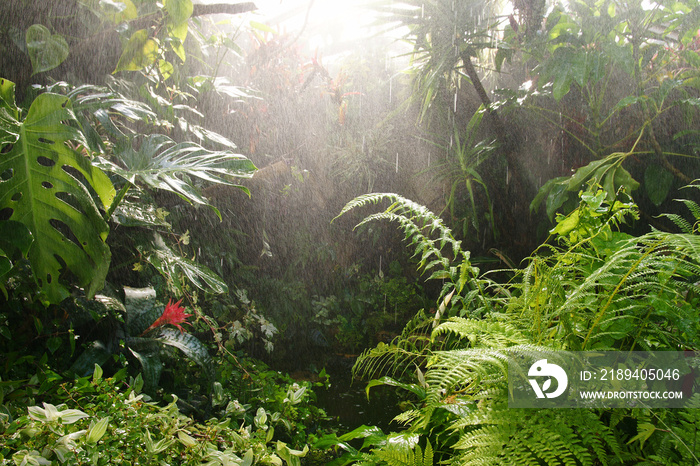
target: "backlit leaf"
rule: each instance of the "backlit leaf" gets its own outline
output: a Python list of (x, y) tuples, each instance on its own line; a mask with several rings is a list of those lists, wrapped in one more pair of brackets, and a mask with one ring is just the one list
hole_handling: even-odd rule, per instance
[(119, 24), (125, 21), (129, 21), (138, 18), (138, 12), (136, 7), (131, 0), (100, 0), (99, 4), (101, 12), (115, 24)]
[(27, 51), (29, 55), (33, 70), (33, 74), (44, 72), (55, 68), (61, 64), (68, 56), (69, 52), (69, 47), (66, 41), (61, 35), (55, 34), (52, 35), (48, 28), (39, 24), (34, 24), (27, 29), (26, 36)]
[(133, 33), (126, 45), (119, 59), (116, 67), (114, 73), (121, 71), (138, 71), (152, 64), (156, 61), (158, 53), (158, 45), (149, 35), (148, 30), (142, 29)]
[(96, 423), (89, 428), (86, 438), (86, 443), (96, 444), (104, 435), (109, 424), (110, 417), (104, 417)]
[(169, 20), (175, 25), (179, 25), (187, 21), (193, 13), (193, 5), (191, 0), (164, 0), (164, 8), (168, 14)]

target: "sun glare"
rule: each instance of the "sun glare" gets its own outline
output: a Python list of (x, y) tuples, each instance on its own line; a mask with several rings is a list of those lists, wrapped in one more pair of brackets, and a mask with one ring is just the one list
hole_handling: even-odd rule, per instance
[(368, 0), (342, 1), (332, 0), (269, 0), (257, 0), (258, 11), (265, 19), (266, 23), (293, 34), (297, 31), (302, 31), (311, 50), (318, 50), (327, 55), (338, 53), (344, 44), (354, 44), (369, 39), (372, 33), (371, 26), (373, 19), (371, 11), (367, 8)]

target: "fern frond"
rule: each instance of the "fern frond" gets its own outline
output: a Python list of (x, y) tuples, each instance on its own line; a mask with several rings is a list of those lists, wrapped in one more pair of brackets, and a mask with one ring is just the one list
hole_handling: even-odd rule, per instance
[(441, 324), (433, 330), (431, 337), (433, 341), (442, 335), (449, 334), (453, 334), (459, 337), (463, 344), (467, 343), (472, 348), (478, 347), (487, 348), (505, 348), (510, 346), (526, 344), (530, 341), (521, 331), (511, 324), (494, 320), (479, 320), (454, 317)]
[[(481, 287), (477, 280), (479, 270), (471, 265), (469, 252), (462, 250), (460, 241), (454, 238), (451, 231), (444, 223), (441, 218), (422, 205), (396, 194), (388, 193), (372, 193), (360, 196), (352, 200), (342, 209), (337, 218), (356, 208), (385, 201), (391, 201), (390, 205), (382, 212), (369, 215), (362, 220), (355, 228), (373, 221), (388, 221), (397, 223), (404, 234), (405, 239), (410, 242), (414, 250), (413, 256), (419, 258), (419, 269), (426, 273), (430, 273), (430, 278), (446, 279), (461, 293), (465, 287), (470, 290)], [(451, 266), (453, 261), (458, 263), (458, 266)]]
[(378, 459), (385, 462), (389, 466), (432, 466), (434, 453), (429, 441), (426, 446), (425, 451), (417, 444), (413, 450), (407, 443), (390, 443), (380, 449), (373, 450), (373, 455)]
[(486, 409), (478, 418), (471, 419), (476, 423), (469, 425), (460, 422), (461, 435), (454, 448), (462, 452), (455, 463), (467, 465), (475, 464), (492, 465), (512, 464), (557, 465), (569, 465), (594, 464), (596, 461), (607, 465), (609, 453), (619, 451), (619, 445), (608, 427), (591, 411), (549, 409), (537, 411), (506, 409)]
[(435, 403), (453, 393), (458, 393), (472, 400), (487, 398), (486, 390), (503, 387), (507, 378), (508, 362), (509, 358), (507, 353), (502, 350), (475, 348), (477, 349), (444, 351), (436, 352), (429, 364), (429, 370), (426, 374), (426, 381), (432, 389), (427, 396), (428, 403)]
[(430, 335), (432, 319), (421, 310), (412, 320), (407, 323), (401, 334), (388, 344), (380, 343), (376, 347), (365, 350), (358, 358), (352, 370), (353, 376), (364, 378), (378, 378), (383, 375), (400, 376), (409, 371), (413, 371), (416, 366), (423, 366), (430, 353)]
[(409, 425), (416, 419), (422, 415), (422, 412), (419, 410), (407, 410), (394, 417), (393, 421), (403, 425)]
[(692, 233), (693, 229), (692, 225), (685, 219), (681, 216), (677, 214), (663, 214), (663, 216), (667, 218), (673, 222), (683, 233)]

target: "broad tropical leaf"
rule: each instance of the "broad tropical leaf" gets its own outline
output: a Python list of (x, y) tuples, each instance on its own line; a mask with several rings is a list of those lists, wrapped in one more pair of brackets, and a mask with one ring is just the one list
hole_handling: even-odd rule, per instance
[(147, 338), (129, 338), (127, 342), (129, 351), (139, 362), (141, 366), (141, 372), (144, 383), (144, 390), (149, 393), (154, 393), (157, 387), (163, 368), (163, 363), (160, 357), (160, 346), (155, 340)]
[(13, 268), (13, 261), (18, 257), (26, 257), (33, 241), (31, 233), (24, 224), (14, 221), (0, 221), (0, 279)]
[(170, 21), (175, 25), (179, 25), (188, 21), (193, 12), (193, 5), (191, 0), (166, 0), (163, 2), (164, 8), (168, 14)]
[(39, 24), (34, 24), (27, 29), (26, 36), (26, 41), (27, 49), (33, 69), (33, 74), (44, 72), (55, 68), (61, 64), (68, 56), (69, 52), (69, 47), (63, 36), (56, 34), (52, 35), (48, 28)]
[(15, 83), (5, 79), (0, 79), (0, 146), (9, 143), (13, 143), (17, 141), (18, 135), (17, 129), (19, 116), (19, 111), (15, 104)]
[(74, 148), (84, 144), (82, 133), (69, 123), (78, 125), (72, 110), (70, 99), (57, 94), (47, 93), (39, 95), (32, 104), (24, 121), (12, 118), (19, 113), (7, 99), (14, 91), (3, 80), (2, 125), (0, 140), (6, 142), (0, 156), (0, 207), (8, 219), (24, 223), (35, 238), (28, 253), (35, 279), (48, 302), (59, 302), (69, 294), (58, 278), (62, 271), (70, 271), (90, 297), (102, 286), (110, 261), (110, 251), (105, 242), (109, 229), (102, 217), (89, 190), (94, 190), (105, 209), (110, 205), (115, 193), (109, 178), (86, 157)]
[(213, 377), (213, 364), (206, 347), (194, 336), (188, 333), (182, 333), (177, 330), (169, 328), (163, 328), (159, 336), (156, 340), (165, 345), (174, 347), (180, 350), (187, 358), (201, 366), (207, 375)]
[(158, 45), (156, 41), (149, 36), (149, 32), (145, 28), (134, 32), (125, 46), (121, 56), (113, 73), (121, 71), (138, 71), (155, 62), (158, 52)]
[(243, 155), (228, 152), (210, 151), (195, 143), (190, 142), (176, 143), (166, 135), (154, 134), (143, 140), (138, 151), (130, 148), (117, 155), (126, 168), (121, 168), (114, 165), (104, 165), (105, 169), (113, 172), (135, 185), (139, 180), (151, 188), (172, 191), (189, 202), (209, 206), (207, 199), (203, 197), (189, 180), (194, 177), (208, 182), (232, 185), (224, 176), (251, 177), (256, 169), (255, 165)]
[[(71, 98), (75, 114), (83, 126), (88, 143), (93, 151), (103, 153), (107, 151), (103, 138), (92, 125), (92, 118), (96, 119), (112, 140), (119, 142), (127, 140), (125, 133), (131, 132), (123, 123), (124, 121), (149, 122), (156, 119), (156, 114), (144, 103), (132, 100), (109, 88), (90, 85), (82, 85), (71, 89), (65, 89), (66, 95)], [(57, 87), (69, 86), (65, 83), (57, 83)]]
[(228, 293), (228, 287), (224, 281), (219, 276), (203, 265), (179, 255), (170, 249), (164, 242), (160, 236), (156, 236), (153, 247), (149, 249), (144, 248), (140, 248), (140, 252), (143, 256), (145, 260), (155, 267), (162, 275), (169, 278), (177, 289), (183, 292), (181, 280), (181, 273), (194, 285), (201, 290), (213, 292), (219, 294)]

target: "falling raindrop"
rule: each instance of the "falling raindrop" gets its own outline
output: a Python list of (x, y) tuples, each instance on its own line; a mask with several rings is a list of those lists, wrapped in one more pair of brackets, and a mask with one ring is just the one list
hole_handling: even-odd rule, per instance
[(509, 181), (510, 177), (509, 168), (507, 164), (506, 169), (506, 185), (509, 185)]
[(457, 102), (458, 96), (457, 92), (455, 92), (454, 97), (454, 106), (453, 104), (454, 109), (454, 113), (458, 112), (457, 111)]
[(393, 102), (392, 101), (392, 95), (393, 79), (393, 75), (389, 80), (389, 103)]
[(428, 167), (430, 166), (431, 158), (431, 153), (432, 152), (428, 151), (428, 161), (427, 163)]
[(399, 163), (399, 154), (397, 151), (396, 156), (396, 166), (395, 170), (397, 174), (398, 173)]
[(452, 149), (453, 143), (453, 137), (451, 134), (450, 139), (449, 148)]
[(421, 17), (423, 20), (424, 16), (424, 4), (421, 4)]
[(562, 137), (560, 138), (561, 140), (561, 152), (563, 155), (564, 151), (565, 144), (564, 141), (564, 132), (562, 129)]

